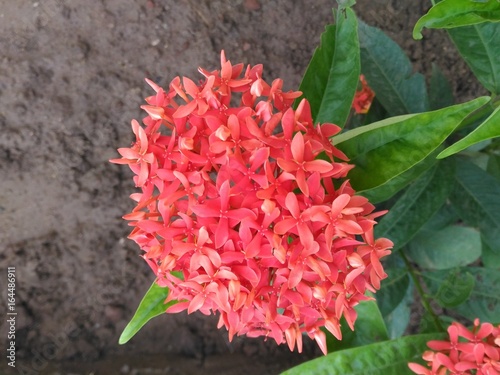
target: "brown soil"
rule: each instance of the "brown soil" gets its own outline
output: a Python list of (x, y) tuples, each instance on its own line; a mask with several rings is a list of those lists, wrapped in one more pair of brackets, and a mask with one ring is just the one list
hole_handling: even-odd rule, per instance
[[(131, 143), (130, 119), (143, 117), (139, 107), (151, 92), (144, 80), (144, 76), (166, 85), (176, 74), (197, 77), (196, 67), (217, 68), (221, 48), (232, 62), (264, 63), (266, 79), (284, 78), (287, 90), (297, 87), (325, 24), (332, 21), (333, 0), (237, 0), (155, 0), (40, 0), (0, 0), (0, 237), (0, 271), (15, 265), (17, 276), (16, 374), (276, 374), (290, 366), (318, 355), (314, 343), (309, 343), (302, 355), (288, 353), (288, 349), (263, 340), (239, 338), (228, 344), (227, 333), (216, 329), (217, 318), (182, 314), (157, 317), (123, 347), (117, 344), (118, 337), (154, 278), (136, 246), (126, 239), (129, 229), (120, 217), (133, 207), (128, 195), (134, 191), (131, 175), (126, 168), (107, 163), (109, 159), (117, 156), (115, 149)], [(428, 74), (431, 62), (437, 62), (453, 82), (456, 95), (461, 101), (476, 96), (480, 89), (443, 32), (427, 32), (425, 40), (418, 42), (411, 40), (411, 27), (425, 9), (420, 0), (359, 0), (355, 10), (367, 23), (380, 27), (407, 50), (417, 70)], [(7, 372), (6, 358), (1, 356), (0, 373)], [(6, 277), (2, 274), (0, 281), (3, 292)], [(3, 318), (2, 337), (7, 332)]]

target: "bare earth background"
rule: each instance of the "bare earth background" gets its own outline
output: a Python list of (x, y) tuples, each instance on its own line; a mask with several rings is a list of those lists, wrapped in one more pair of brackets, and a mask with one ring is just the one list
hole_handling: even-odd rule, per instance
[[(213, 0), (86, 0), (0, 0), (0, 279), (2, 312), (6, 303), (6, 271), (8, 266), (16, 266), (17, 284), (16, 369), (11, 373), (28, 374), (276, 374), (288, 367), (319, 355), (314, 343), (307, 344), (302, 355), (289, 352), (287, 347), (257, 339), (237, 338), (229, 344), (226, 332), (216, 328), (217, 317), (181, 314), (157, 317), (125, 346), (119, 346), (116, 341), (154, 278), (137, 247), (126, 239), (129, 229), (121, 217), (134, 206), (127, 196), (135, 191), (128, 168), (109, 164), (108, 159), (117, 157), (116, 148), (128, 146), (133, 141), (129, 120), (143, 117), (139, 107), (152, 92), (143, 79), (148, 77), (165, 86), (176, 74), (198, 78), (197, 67), (217, 69), (222, 48), (233, 63), (264, 63), (266, 80), (283, 77), (287, 89), (297, 88), (324, 26), (332, 21), (333, 0)], [(425, 40), (418, 42), (411, 40), (411, 27), (428, 8), (426, 1), (394, 0), (359, 0), (355, 10), (367, 24), (381, 27), (407, 51), (416, 69), (429, 76), (431, 62), (436, 62), (452, 82), (459, 102), (478, 95), (479, 86), (461, 61), (444, 32), (427, 32)], [(2, 316), (0, 374), (9, 373), (6, 357), (7, 325)]]

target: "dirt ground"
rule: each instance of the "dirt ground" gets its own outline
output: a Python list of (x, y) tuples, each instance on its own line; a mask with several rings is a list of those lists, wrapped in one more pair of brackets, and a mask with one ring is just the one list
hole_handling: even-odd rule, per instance
[[(135, 190), (127, 168), (108, 163), (108, 159), (117, 157), (116, 149), (132, 142), (130, 119), (143, 117), (139, 107), (152, 90), (144, 83), (144, 76), (166, 85), (176, 74), (197, 77), (197, 67), (217, 68), (221, 48), (232, 62), (264, 63), (266, 79), (283, 78), (287, 89), (297, 88), (324, 26), (332, 20), (333, 0), (199, 0), (83, 0), (0, 0), (0, 260), (1, 312), (7, 301), (5, 290), (7, 267), (16, 267), (16, 368), (14, 374), (274, 374), (320, 354), (313, 343), (306, 345), (304, 354), (290, 353), (286, 347), (256, 339), (238, 338), (229, 344), (226, 332), (216, 328), (217, 317), (180, 314), (157, 317), (126, 345), (118, 346), (118, 338), (154, 277), (134, 244), (126, 239), (129, 229), (121, 217), (134, 206), (127, 196)], [(453, 82), (456, 97), (461, 101), (477, 95), (480, 89), (443, 32), (427, 32), (425, 40), (418, 42), (411, 40), (411, 27), (428, 6), (425, 1), (401, 0), (359, 0), (355, 10), (368, 24), (380, 27), (408, 51), (416, 69), (429, 75), (431, 62), (436, 62)], [(5, 355), (7, 324), (2, 317), (0, 374), (8, 373)]]

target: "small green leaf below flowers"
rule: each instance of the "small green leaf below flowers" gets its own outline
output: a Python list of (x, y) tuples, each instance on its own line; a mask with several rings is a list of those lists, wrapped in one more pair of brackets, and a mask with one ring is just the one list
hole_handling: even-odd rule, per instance
[(442, 334), (425, 334), (421, 335), (406, 336), (398, 339), (376, 343), (360, 347), (338, 351), (302, 364), (284, 372), (280, 375), (395, 375), (412, 374), (408, 367), (408, 362), (421, 362), (421, 355), (427, 349), (426, 345), (428, 341), (442, 339), (446, 336)]
[(435, 297), (440, 305), (446, 308), (455, 307), (466, 301), (470, 295), (475, 284), (474, 276), (467, 272), (462, 275), (459, 275), (455, 272), (449, 272), (446, 278), (439, 288)]
[(500, 21), (500, 2), (496, 0), (475, 1), (471, 0), (444, 0), (433, 6), (424, 16), (419, 19), (414, 28), (412, 36), (416, 39), (422, 39), (422, 33), (421, 32), (424, 27), (437, 29), (448, 28), (453, 28), (473, 25), (489, 21), (495, 22)]
[(500, 107), (498, 107), (488, 118), (473, 131), (465, 137), (460, 140), (444, 150), (438, 156), (438, 158), (445, 158), (463, 150), (471, 146), (479, 143), (493, 138), (500, 137)]
[[(471, 273), (462, 271), (462, 270), (458, 268), (450, 270), (441, 273), (445, 278), (439, 278), (439, 282), (437, 289), (432, 297), (443, 307), (448, 308), (455, 307), (465, 302), (470, 295), (475, 285), (475, 280)], [(438, 273), (432, 272), (423, 273), (426, 281), (433, 278)], [(431, 289), (435, 289), (434, 285)]]
[(125, 328), (119, 339), (119, 344), (125, 344), (151, 319), (164, 313), (167, 308), (177, 303), (179, 301), (172, 301), (166, 304), (165, 305), (165, 300), (168, 296), (169, 290), (168, 288), (158, 286), (155, 281), (146, 293), (132, 319)]
[(420, 266), (425, 269), (442, 270), (469, 265), (481, 256), (481, 245), (480, 234), (476, 229), (468, 227), (456, 225), (451, 225), (443, 229), (436, 231), (423, 230), (410, 242), (408, 249), (405, 253), (409, 256)]
[[(436, 295), (447, 279), (449, 283), (453, 282), (455, 287), (462, 290), (463, 294), (461, 298), (465, 300), (460, 304), (450, 309), (470, 320), (478, 318), (482, 321), (495, 322), (500, 322), (500, 273), (498, 270), (479, 267), (464, 267), (455, 270), (451, 270), (447, 272), (439, 271), (429, 271), (422, 274), (426, 285), (432, 295)], [(467, 297), (466, 295), (467, 289), (467, 278), (471, 278), (466, 274), (470, 274), (474, 280), (474, 286)], [(449, 301), (454, 301), (453, 294), (448, 295), (449, 292), (459, 294), (452, 290), (453, 286), (449, 285), (449, 291), (446, 291), (447, 298), (447, 304), (450, 305)], [(449, 278), (449, 273), (456, 273), (456, 279)]]
[(327, 26), (321, 37), (321, 44), (315, 51), (303, 78), (299, 89), (308, 100), (311, 106), (312, 116), (315, 122), (330, 123), (343, 127), (349, 115), (359, 80), (360, 70), (360, 57), (357, 24), (357, 19), (352, 9), (348, 8), (336, 13), (336, 24)]
[(438, 148), (457, 127), (468, 114), (485, 104), (490, 98), (482, 97), (465, 103), (432, 112), (394, 117), (368, 125), (353, 129), (332, 138), (334, 144), (346, 154), (356, 166), (349, 175), (352, 186), (362, 195), (369, 196), (375, 204), (389, 198), (417, 177), (411, 174), (412, 170), (417, 170), (421, 162), (426, 162), (424, 170), (418, 171), (422, 173), (435, 163), (433, 153), (437, 152)]

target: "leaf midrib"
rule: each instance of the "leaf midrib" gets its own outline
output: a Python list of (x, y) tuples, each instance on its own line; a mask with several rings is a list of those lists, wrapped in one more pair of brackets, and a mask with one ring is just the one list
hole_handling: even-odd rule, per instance
[(375, 56), (371, 53), (371, 49), (363, 48), (366, 52), (367, 51), (372, 60), (378, 69), (382, 74), (386, 81), (396, 94), (397, 97), (400, 101), (406, 113), (411, 113), (411, 112), (404, 101), (399, 91), (385, 72), (382, 68), (382, 67), (374, 57)]

